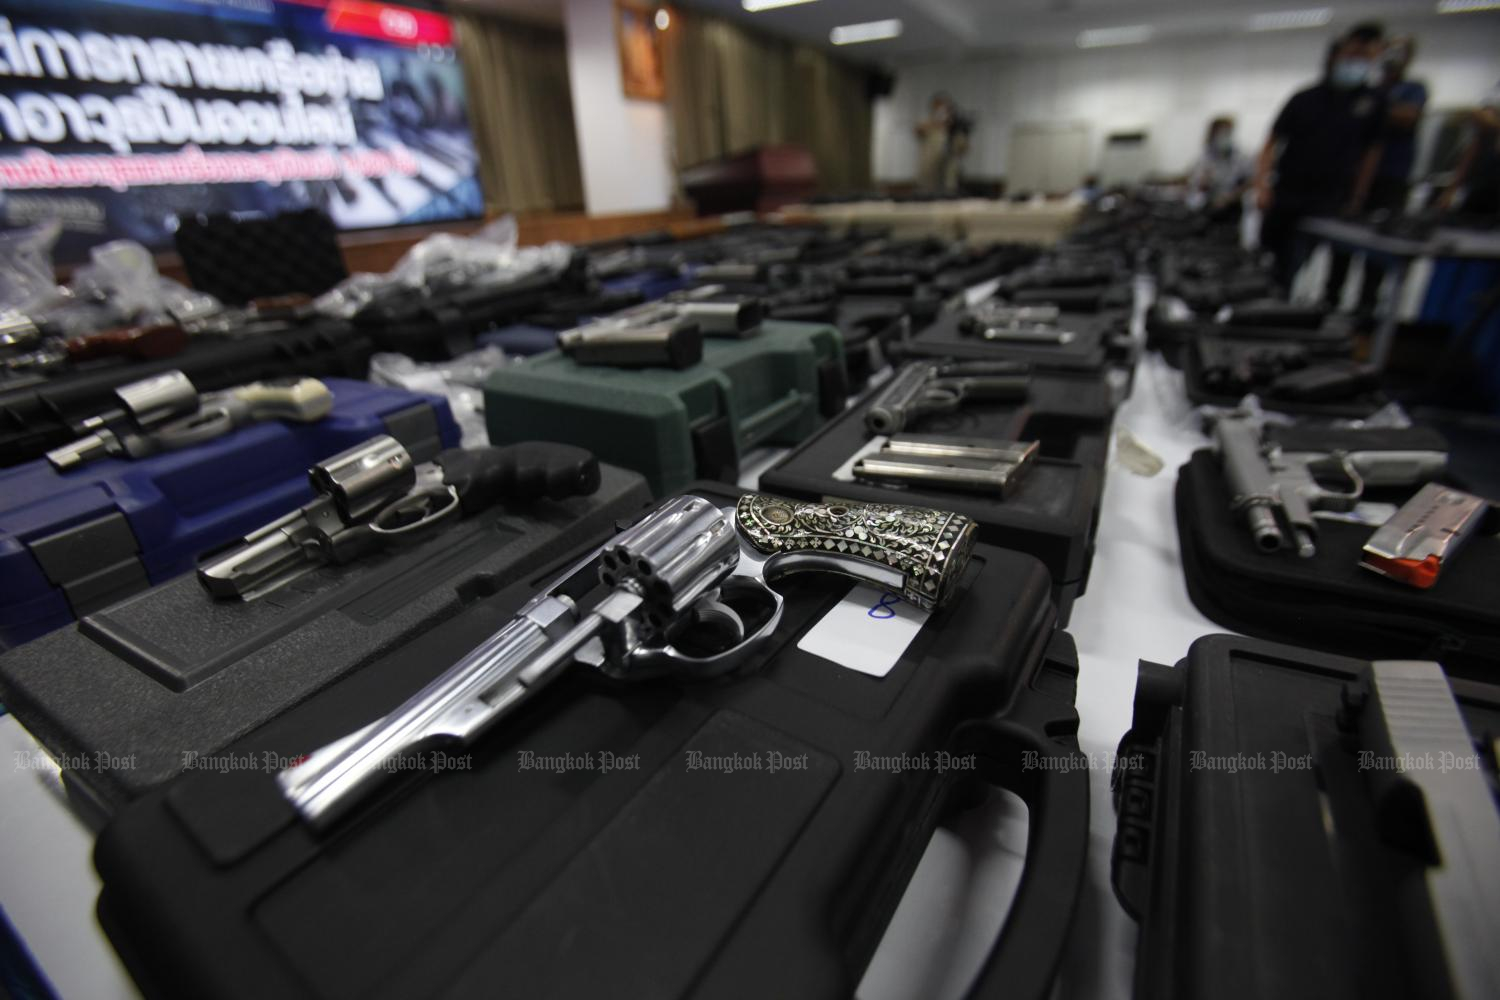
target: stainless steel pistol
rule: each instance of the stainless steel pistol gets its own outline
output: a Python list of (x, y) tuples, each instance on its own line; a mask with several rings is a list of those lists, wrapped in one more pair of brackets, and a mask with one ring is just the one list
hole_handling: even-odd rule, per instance
[(939, 363), (918, 361), (901, 367), (879, 392), (865, 411), (866, 428), (873, 434), (896, 434), (925, 415), (955, 411), (969, 400), (1025, 400), (1030, 392), (1029, 366), (1012, 362), (990, 362), (980, 361)]
[[(1289, 547), (1305, 558), (1316, 554), (1315, 510), (1352, 511), (1368, 487), (1420, 485), (1442, 474), (1446, 467), (1447, 453), (1428, 450), (1293, 452), (1263, 442), (1260, 422), (1237, 413), (1219, 417), (1214, 427), (1215, 450), (1219, 453), (1230, 494), (1231, 510), (1244, 514), (1257, 548), (1268, 553)], [(1349, 483), (1346, 490), (1330, 490), (1318, 482), (1319, 473), (1337, 475)]]

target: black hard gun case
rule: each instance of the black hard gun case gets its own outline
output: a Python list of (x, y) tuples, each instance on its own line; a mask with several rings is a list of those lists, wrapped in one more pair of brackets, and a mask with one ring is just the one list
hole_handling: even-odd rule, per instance
[[(934, 614), (883, 679), (863, 674), (799, 649), (799, 639), (850, 592), (847, 580), (816, 572), (782, 578), (785, 613), (771, 640), (736, 673), (712, 682), (615, 684), (576, 666), (461, 753), (462, 768), (392, 782), (320, 838), (297, 817), (265, 770), (190, 773), (120, 812), (98, 840), (94, 861), (103, 879), (99, 918), (147, 996), (234, 997), (849, 997), (950, 797), (996, 782), (1025, 798), (1029, 809), (1028, 863), (1003, 931), (973, 989), (976, 997), (1047, 997), (1080, 888), (1086, 851), (1088, 778), (1078, 766), (1075, 651), (1054, 623), (1043, 567), (1024, 555), (978, 545), (953, 602)], [(386, 712), (502, 626), (551, 570), (469, 608), (234, 745), (225, 753), (292, 757), (328, 743)], [(926, 754), (930, 768), (859, 767), (864, 750), (876, 758)], [(937, 770), (943, 749), (975, 759), (976, 771)], [(692, 491), (726, 504), (736, 495), (725, 486), (699, 484)], [(626, 766), (603, 771), (608, 753)], [(770, 760), (799, 762), (772, 772)]]
[(1179, 471), (1175, 490), (1177, 523), (1187, 591), (1194, 604), (1211, 620), (1239, 632), (1353, 656), (1440, 659), (1453, 673), (1497, 680), (1494, 665), (1500, 652), (1500, 537), (1476, 533), (1446, 562), (1434, 587), (1422, 591), (1360, 567), (1361, 550), (1375, 529), (1371, 526), (1319, 519), (1316, 554), (1304, 559), (1288, 551), (1266, 553), (1257, 549), (1243, 514), (1234, 512), (1218, 455), (1200, 449)]
[(1280, 394), (1272, 387), (1273, 377), (1258, 376), (1254, 382), (1223, 391), (1212, 384), (1203, 356), (1209, 341), (1231, 351), (1257, 352), (1285, 350), (1306, 352), (1303, 367), (1287, 370), (1283, 375), (1293, 375), (1328, 366), (1347, 372), (1357, 367), (1346, 350), (1341, 356), (1318, 353), (1318, 348), (1296, 341), (1248, 340), (1227, 336), (1199, 338), (1186, 345), (1180, 353), (1186, 396), (1195, 406), (1236, 407), (1247, 393), (1256, 393), (1266, 409), (1284, 413), (1326, 419), (1367, 417), (1387, 404), (1390, 398), (1380, 389), (1354, 381), (1348, 391), (1329, 398), (1303, 398)]
[(224, 213), (203, 217), (185, 216), (179, 219), (174, 235), (175, 246), (193, 287), (209, 293), (229, 304), (242, 304), (254, 298), (299, 293), (317, 295), (331, 288), (348, 275), (335, 227), (328, 215), (314, 208), (262, 218), (237, 218)]
[(1060, 619), (1066, 625), (1074, 600), (1084, 592), (1094, 547), (1111, 416), (1102, 382), (1072, 382), (1033, 377), (1031, 402), (1024, 404), (980, 401), (963, 405), (953, 412), (926, 417), (907, 429), (910, 433), (1004, 440), (1038, 440), (1041, 454), (1006, 499), (934, 487), (918, 488), (834, 477), (873, 440), (863, 415), (882, 389), (877, 386), (761, 476), (760, 485), (766, 492), (807, 499), (846, 498), (864, 502), (909, 503), (964, 513), (979, 524), (979, 540), (1027, 553), (1042, 561), (1053, 578)]
[(181, 772), (189, 758), (210, 755), (323, 688), (572, 548), (580, 533), (594, 533), (642, 509), (651, 499), (641, 476), (604, 464), (593, 496), (504, 504), (455, 524), (418, 545), (373, 554), (341, 566), (325, 566), (254, 601), (214, 600), (190, 573), (89, 615), (71, 626), (0, 656), (0, 699), (54, 757), (81, 765), (62, 769), (67, 788), (85, 816), (106, 814)]
[(1111, 338), (1128, 330), (1128, 315), (1120, 310), (1093, 315), (1063, 313), (1056, 323), (1058, 328), (1075, 334), (1074, 340), (1066, 344), (1056, 345), (986, 340), (982, 336), (964, 331), (961, 317), (956, 314), (945, 315), (929, 326), (893, 347), (894, 353), (907, 357), (949, 357), (968, 360), (1004, 360), (1026, 363), (1041, 371), (1082, 372), (1102, 372), (1109, 362), (1113, 349)]
[[(1450, 997), (1423, 950), (1434, 923), (1422, 879), (1430, 864), (1419, 848), (1403, 847), (1401, 822), (1421, 813), (1421, 797), (1387, 794), (1375, 763), (1381, 755), (1347, 727), (1350, 699), (1370, 669), (1368, 662), (1222, 634), (1197, 640), (1177, 667), (1140, 663), (1132, 728), (1121, 741), (1113, 787), (1118, 822), (1112, 861), (1115, 895), (1140, 925), (1134, 994), (1140, 1000), (1416, 1000)], [(1451, 690), (1490, 789), (1476, 808), (1495, 808), (1494, 741), (1500, 737), (1500, 687), (1453, 679)], [(1482, 915), (1472, 913), (1454, 933), (1484, 935)], [(1413, 765), (1443, 765), (1441, 752)]]
[(364, 378), (373, 349), (369, 338), (341, 320), (321, 319), (277, 330), (235, 337), (196, 336), (182, 353), (166, 359), (140, 362), (117, 358), (86, 362), (50, 377), (22, 376), (0, 379), (0, 466), (10, 466), (42, 457), (48, 451), (78, 437), (71, 425), (116, 405), (114, 390), (128, 383), (173, 370), (181, 370), (200, 392), (224, 389), (254, 381), (289, 376)]

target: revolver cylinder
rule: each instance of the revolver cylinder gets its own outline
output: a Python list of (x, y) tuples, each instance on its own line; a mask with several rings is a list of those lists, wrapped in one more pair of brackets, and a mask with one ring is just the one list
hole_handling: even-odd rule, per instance
[(646, 604), (646, 624), (653, 630), (663, 630), (676, 615), (724, 578), (739, 560), (739, 542), (729, 518), (711, 502), (691, 495), (675, 499), (641, 524), (619, 535), (601, 554), (600, 579), (607, 585), (628, 585), (639, 591)]
[[(115, 393), (125, 414), (138, 427), (147, 428), (172, 418), (191, 413), (198, 408), (199, 398), (197, 390), (183, 372), (175, 370), (122, 386)], [(90, 430), (98, 429), (88, 424), (99, 418), (92, 418), (84, 424)]]
[(383, 435), (337, 455), (311, 468), (309, 474), (314, 490), (332, 497), (340, 515), (346, 521), (360, 519), (381, 507), (394, 495), (411, 489), (415, 484), (415, 468), (411, 456), (399, 442), (387, 435)]

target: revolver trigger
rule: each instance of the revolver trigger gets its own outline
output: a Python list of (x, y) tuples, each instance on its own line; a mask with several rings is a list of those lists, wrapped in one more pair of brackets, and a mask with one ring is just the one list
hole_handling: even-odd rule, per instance
[(726, 648), (737, 645), (744, 640), (746, 633), (744, 622), (740, 615), (730, 607), (719, 600), (716, 596), (701, 600), (693, 607), (694, 626), (707, 629), (716, 633), (721, 633), (729, 637)]
[(418, 489), (385, 507), (370, 523), (370, 530), (378, 535), (395, 536), (418, 531), (455, 513), (459, 508), (459, 499), (456, 489), (451, 486), (431, 486)]

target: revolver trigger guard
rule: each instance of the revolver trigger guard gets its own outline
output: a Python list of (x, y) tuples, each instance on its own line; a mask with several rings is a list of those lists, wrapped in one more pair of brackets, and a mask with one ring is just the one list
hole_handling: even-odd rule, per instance
[[(456, 489), (451, 486), (426, 486), (418, 489), (386, 506), (369, 524), (370, 532), (388, 538), (398, 538), (426, 530), (432, 525), (453, 515), (459, 510), (460, 502)], [(420, 515), (414, 520), (409, 520), (413, 514)]]
[[(759, 580), (736, 576), (728, 579), (720, 587), (720, 596), (732, 596), (735, 591), (752, 592), (763, 599), (769, 598), (772, 608), (770, 616), (762, 625), (731, 648), (707, 657), (689, 656), (671, 645), (640, 647), (630, 654), (627, 677), (644, 678), (669, 674), (689, 679), (707, 679), (724, 675), (740, 667), (751, 652), (771, 637), (779, 625), (784, 609), (784, 600), (780, 594)], [(709, 608), (722, 603), (716, 600)]]

